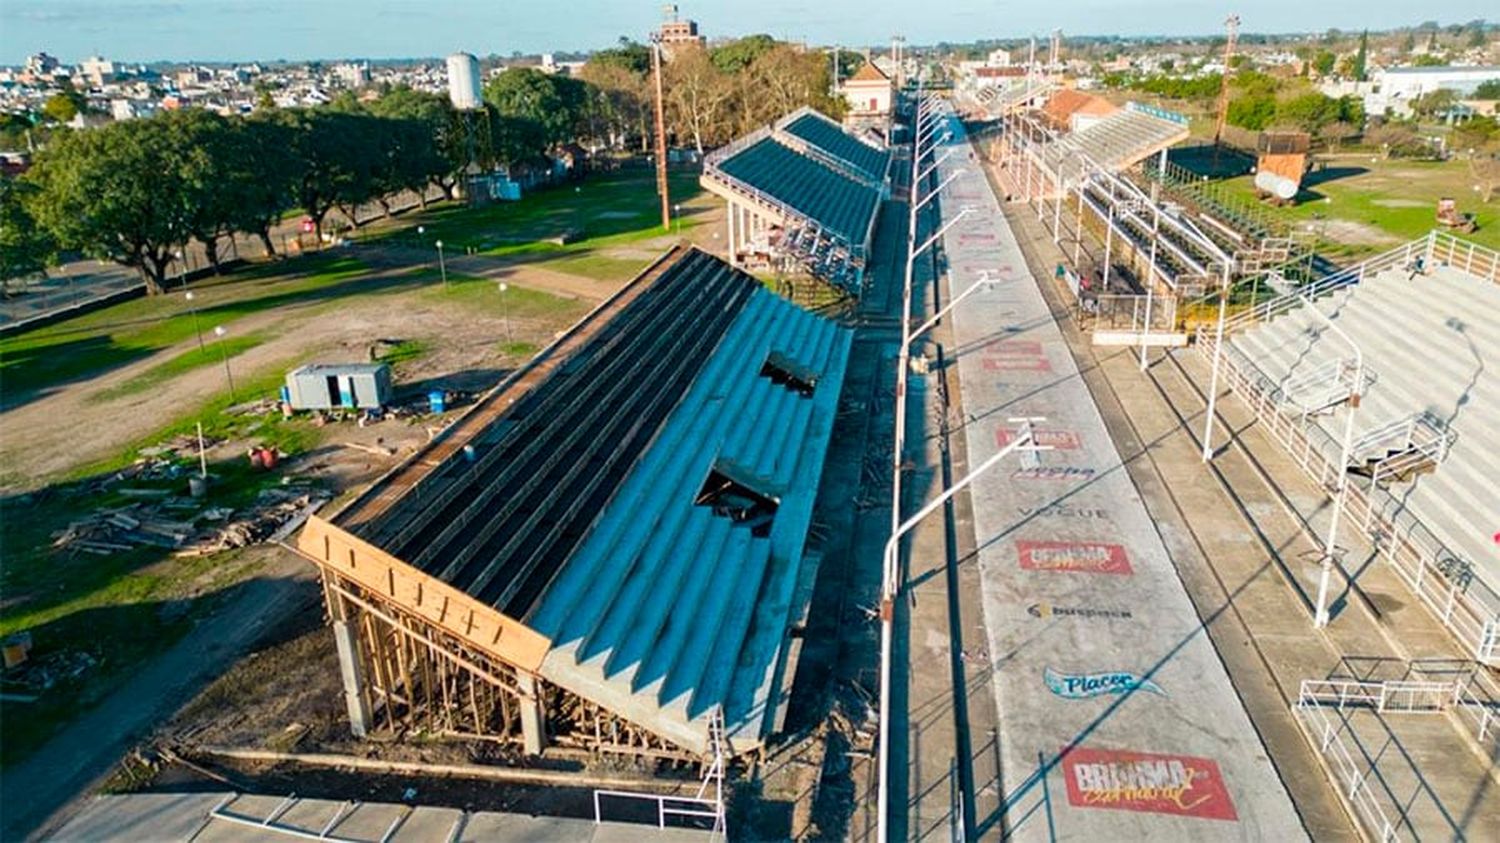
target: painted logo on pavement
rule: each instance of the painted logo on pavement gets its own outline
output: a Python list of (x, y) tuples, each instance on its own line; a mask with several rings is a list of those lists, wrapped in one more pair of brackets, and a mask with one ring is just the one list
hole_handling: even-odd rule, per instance
[(1132, 617), (1131, 611), (1122, 609), (1086, 608), (1057, 606), (1046, 602), (1032, 604), (1026, 611), (1033, 617), (1043, 619), (1053, 617), (1107, 618), (1128, 619)]
[(1044, 666), (1043, 676), (1048, 688), (1057, 696), (1074, 700), (1090, 699), (1102, 695), (1122, 695), (1138, 689), (1164, 696), (1169, 696), (1162, 688), (1152, 681), (1127, 671), (1117, 671), (1076, 674), (1062, 673)]
[(1122, 545), (1094, 542), (1023, 541), (1016, 542), (1020, 565), (1023, 569), (1039, 571), (1059, 571), (1128, 575), (1134, 573)]
[(1180, 755), (1080, 748), (1064, 749), (1062, 762), (1069, 803), (1074, 806), (1144, 812), (1232, 821), (1237, 820), (1237, 814), (1216, 762), (1211, 759)]

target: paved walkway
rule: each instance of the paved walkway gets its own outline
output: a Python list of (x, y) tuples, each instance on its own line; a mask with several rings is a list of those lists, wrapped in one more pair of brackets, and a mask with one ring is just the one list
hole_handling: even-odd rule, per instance
[[(89, 799), (83, 810), (49, 839), (61, 841), (146, 840), (167, 843), (172, 840), (196, 843), (277, 843), (298, 838), (409, 843), (442, 840), (465, 843), (484, 841), (534, 841), (540, 843), (688, 843), (723, 839), (705, 830), (615, 822), (596, 823), (591, 820), (494, 812), (465, 812), (454, 808), (257, 795), (237, 795), (226, 792), (112, 794)], [(655, 803), (632, 800), (625, 808), (654, 814)], [(217, 808), (220, 817), (209, 817)]]
[[(1340, 540), (1356, 583), (1346, 591), (1336, 579), (1333, 623), (1324, 631), (1311, 625), (1319, 549), (1309, 534), (1322, 536), (1329, 514), (1329, 500), (1254, 423), (1248, 409), (1230, 394), (1220, 397), (1214, 461), (1206, 467), (1199, 458), (1209, 369), (1196, 350), (1152, 351), (1147, 371), (1140, 370), (1137, 348), (1096, 348), (1066, 319), (1063, 330), (1115, 441), (1201, 616), (1210, 617), (1210, 633), (1314, 840), (1356, 839), (1357, 833), (1341, 796), (1328, 783), (1322, 760), (1296, 721), (1293, 705), (1303, 679), (1454, 681), (1474, 668), (1354, 526), (1347, 526)], [(1494, 736), (1482, 744), (1466, 715), (1351, 710), (1326, 711), (1378, 804), (1401, 838), (1448, 839), (1483, 837), (1482, 828), (1500, 828), (1500, 794), (1493, 757), (1499, 744)], [(1018, 207), (1009, 215), (1034, 271), (1054, 265), (1062, 257), (1029, 210)], [(1054, 313), (1066, 312), (1052, 283)]]
[(977, 464), (1009, 440), (1012, 416), (1042, 416), (1037, 439), (1055, 449), (1029, 462), (1008, 461), (975, 482), (972, 493), (987, 646), (999, 716), (1000, 791), (1006, 796), (1001, 815), (980, 819), (984, 834), (1002, 830), (1025, 839), (1300, 839), (1307, 835), (1124, 466), (983, 174), (970, 162), (962, 127), (953, 121), (955, 153), (941, 169), (972, 167), (954, 181), (942, 200), (949, 219), (966, 205), (977, 210), (945, 237), (951, 276), (961, 288), (986, 268), (1003, 283), (960, 304), (954, 319), (965, 438), (970, 464)]

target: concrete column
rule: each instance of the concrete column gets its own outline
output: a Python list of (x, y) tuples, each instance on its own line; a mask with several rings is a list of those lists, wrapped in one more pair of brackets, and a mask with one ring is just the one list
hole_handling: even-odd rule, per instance
[(729, 261), (732, 266), (739, 266), (736, 241), (736, 220), (739, 210), (738, 203), (730, 202), (726, 219), (729, 254)]
[(535, 677), (531, 674), (517, 671), (517, 686), (522, 695), (520, 702), (520, 718), (522, 730), (524, 752), (528, 755), (540, 755), (546, 744), (544, 725), (545, 712)]
[(352, 733), (357, 737), (365, 737), (373, 726), (371, 714), (365, 700), (362, 662), (359, 656), (359, 644), (354, 626), (347, 620), (334, 620), (333, 629), (347, 709)]

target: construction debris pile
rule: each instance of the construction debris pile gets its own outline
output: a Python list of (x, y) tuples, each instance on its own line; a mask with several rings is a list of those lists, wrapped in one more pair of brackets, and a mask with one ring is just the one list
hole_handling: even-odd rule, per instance
[(59, 550), (105, 555), (147, 545), (171, 549), (179, 556), (207, 555), (264, 541), (273, 537), (280, 531), (289, 532), (326, 501), (327, 497), (307, 487), (287, 486), (263, 490), (251, 506), (238, 510), (221, 507), (203, 507), (199, 501), (182, 497), (169, 497), (98, 510), (53, 534), (52, 546)]

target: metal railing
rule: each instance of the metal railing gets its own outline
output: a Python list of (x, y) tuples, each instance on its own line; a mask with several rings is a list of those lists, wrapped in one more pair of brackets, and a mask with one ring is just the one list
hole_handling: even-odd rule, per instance
[(1083, 308), (1095, 318), (1090, 326), (1092, 330), (1119, 330), (1135, 332), (1176, 332), (1176, 312), (1177, 300), (1175, 296), (1161, 294), (1153, 295), (1149, 304), (1149, 326), (1147, 322), (1148, 296), (1140, 294), (1104, 294), (1093, 297), (1091, 306), (1086, 299)]
[(608, 797), (653, 802), (657, 804), (657, 828), (668, 828), (668, 817), (692, 820), (713, 820), (718, 828), (722, 825), (723, 817), (722, 809), (715, 800), (706, 798), (671, 796), (639, 792), (596, 789), (593, 793), (595, 823), (603, 823), (601, 797)]
[(1321, 680), (1302, 680), (1299, 692), (1299, 703), (1311, 703), (1338, 708), (1362, 707), (1385, 713), (1442, 713), (1453, 701), (1455, 688), (1453, 683), (1445, 682), (1394, 680), (1377, 682), (1334, 679)]
[(1472, 728), (1482, 747), (1490, 748), (1489, 743), (1500, 744), (1500, 690), (1482, 669), (1477, 669), (1467, 679), (1453, 683), (1453, 706), (1458, 715), (1458, 719)]
[(1328, 716), (1327, 708), (1315, 700), (1300, 697), (1293, 707), (1298, 720), (1327, 762), (1341, 796), (1349, 803), (1357, 817), (1381, 843), (1397, 839), (1396, 827), (1383, 802), (1388, 802), (1395, 816), (1402, 816), (1401, 807), (1391, 799), (1382, 800), (1369, 782), (1374, 765), (1358, 763), (1340, 735), (1346, 725)]
[(1500, 284), (1500, 251), (1485, 247), (1443, 231), (1433, 230), (1427, 236), (1428, 247), (1426, 257), (1430, 266), (1444, 265), (1463, 270), (1464, 272)]
[[(1371, 535), (1377, 549), (1416, 596), (1463, 646), (1467, 654), (1483, 664), (1500, 667), (1500, 596), (1482, 582), (1458, 574), (1450, 560), (1463, 558), (1439, 539), (1388, 490), (1349, 483), (1343, 497), (1346, 515)], [(1259, 425), (1318, 486), (1326, 490), (1335, 488), (1346, 467), (1339, 465), (1341, 445), (1317, 424), (1307, 424), (1284, 412), (1273, 383), (1249, 361), (1239, 361), (1228, 343), (1220, 359), (1220, 374), (1224, 381), (1250, 408)], [(1200, 325), (1194, 345), (1208, 362), (1214, 358), (1215, 333)]]

